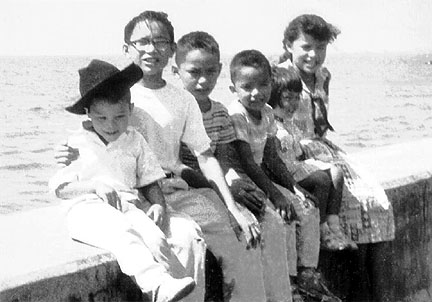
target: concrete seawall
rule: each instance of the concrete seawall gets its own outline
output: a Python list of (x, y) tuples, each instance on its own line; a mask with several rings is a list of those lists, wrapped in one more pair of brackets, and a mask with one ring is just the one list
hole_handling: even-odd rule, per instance
[[(108, 252), (69, 240), (64, 220), (64, 210), (60, 205), (19, 213), (0, 216), (0, 301), (5, 302), (40, 301), (135, 301), (141, 298), (131, 279), (121, 273), (113, 256)], [(396, 228), (396, 241), (379, 245), (370, 251), (367, 257), (373, 262), (374, 287), (379, 301), (404, 301), (428, 302), (432, 301), (432, 158), (432, 138), (419, 141), (389, 146), (364, 151), (353, 155), (360, 162), (379, 180), (386, 190), (395, 210)], [(338, 288), (342, 293), (345, 288)]]

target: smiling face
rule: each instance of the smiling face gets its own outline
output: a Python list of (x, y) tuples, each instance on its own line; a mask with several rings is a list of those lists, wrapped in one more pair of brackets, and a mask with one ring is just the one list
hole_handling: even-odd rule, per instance
[[(144, 79), (152, 79), (158, 81), (162, 80), (162, 73), (174, 51), (176, 45), (171, 40), (169, 33), (165, 25), (157, 21), (142, 21), (137, 23), (131, 35), (129, 44), (124, 45), (124, 51), (129, 58), (142, 69), (144, 75)], [(159, 41), (170, 41), (164, 45)], [(145, 42), (145, 46), (140, 45)]]
[(101, 99), (93, 102), (87, 113), (92, 122), (93, 127), (95, 131), (106, 143), (116, 141), (120, 136), (120, 135), (126, 131), (129, 123), (129, 119), (133, 108), (133, 105), (126, 101), (121, 101), (113, 104)]
[(269, 100), (271, 92), (271, 79), (269, 74), (263, 68), (259, 68), (248, 66), (242, 66), (237, 68), (235, 79), (233, 84), (235, 84), (229, 88), (236, 94), (240, 102), (251, 114), (260, 116), (260, 113), (262, 109)]
[(178, 74), (183, 83), (185, 89), (193, 95), (198, 102), (207, 100), (210, 94), (214, 88), (221, 70), (221, 64), (218, 56), (201, 49), (195, 49), (177, 55)]
[(288, 51), (292, 54), (292, 62), (295, 67), (302, 73), (309, 75), (313, 74), (321, 67), (324, 62), (326, 57), (326, 53), (328, 42), (326, 41), (319, 41), (315, 39), (311, 36), (307, 34), (300, 32), (298, 38), (292, 42), (288, 42), (286, 46)]

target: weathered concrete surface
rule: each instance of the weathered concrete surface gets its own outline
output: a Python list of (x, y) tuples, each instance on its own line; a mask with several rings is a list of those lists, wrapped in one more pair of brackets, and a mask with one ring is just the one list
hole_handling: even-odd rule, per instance
[[(127, 276), (120, 274), (120, 270), (113, 256), (108, 252), (73, 241), (68, 237), (64, 216), (64, 209), (60, 206), (56, 206), (1, 216), (0, 223), (0, 302), (43, 301), (121, 301), (125, 299), (130, 300), (138, 294), (132, 282)], [(130, 289), (126, 292), (121, 292), (120, 288)]]
[[(395, 145), (368, 150), (354, 155), (384, 186), (395, 210), (397, 239), (393, 242), (366, 248), (362, 257), (333, 253), (331, 257), (335, 258), (335, 262), (328, 262), (331, 279), (338, 282), (339, 290), (342, 294), (355, 289), (356, 295), (350, 297), (351, 301), (373, 301), (366, 294), (361, 282), (357, 282), (356, 267), (361, 275), (365, 265), (372, 267), (374, 280), (372, 282), (376, 301), (432, 302), (432, 248), (431, 244), (432, 220), (432, 140), (428, 139), (407, 144)], [(25, 212), (0, 216), (0, 301), (5, 302), (38, 301), (135, 301), (141, 298), (131, 280), (121, 273), (114, 258), (105, 251), (72, 241), (68, 236), (64, 220), (64, 211), (61, 205)]]

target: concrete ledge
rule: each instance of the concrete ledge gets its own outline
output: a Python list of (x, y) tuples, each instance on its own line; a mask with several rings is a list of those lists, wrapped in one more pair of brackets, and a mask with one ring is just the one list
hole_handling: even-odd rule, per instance
[[(418, 141), (370, 149), (353, 155), (354, 159), (363, 166), (378, 179), (385, 189), (394, 209), (396, 229), (396, 239), (391, 242), (381, 243), (373, 245), (363, 246), (361, 252), (321, 253), (320, 266), (327, 279), (333, 283), (335, 292), (348, 301), (431, 302), (432, 300), (432, 161), (432, 138)], [(372, 280), (367, 280), (368, 271)]]
[[(0, 239), (0, 301), (118, 301), (127, 300), (140, 295), (133, 283), (129, 278), (121, 273), (115, 259), (109, 252), (73, 241), (69, 238), (64, 219), (65, 213), (63, 207), (55, 206), (1, 216), (0, 223), (1, 234)], [(129, 289), (125, 292), (120, 289)]]
[[(69, 239), (64, 220), (64, 209), (60, 206), (45, 208), (0, 216), (0, 301), (8, 302), (31, 301), (136, 301), (142, 298), (131, 280), (120, 272), (117, 263), (111, 254), (99, 249), (75, 242)], [(383, 185), (395, 209), (397, 237), (394, 242), (386, 243), (374, 252), (373, 256), (376, 261), (376, 285), (380, 288), (379, 301), (432, 301), (430, 294), (432, 290), (432, 161), (432, 140), (428, 139), (405, 144), (388, 146), (353, 154), (357, 161), (363, 164)]]

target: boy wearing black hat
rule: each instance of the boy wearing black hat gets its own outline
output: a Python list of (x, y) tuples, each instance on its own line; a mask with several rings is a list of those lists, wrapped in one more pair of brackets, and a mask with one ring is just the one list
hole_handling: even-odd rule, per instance
[[(260, 227), (251, 215), (244, 215), (235, 202), (226, 183), (221, 167), (211, 151), (210, 140), (203, 125), (201, 112), (194, 98), (185, 90), (177, 87), (166, 81), (163, 76), (164, 71), (176, 48), (174, 37), (174, 29), (165, 12), (145, 11), (130, 20), (125, 27), (123, 51), (130, 60), (140, 67), (144, 77), (131, 88), (131, 97), (135, 105), (130, 123), (142, 134), (159, 161), (167, 177), (160, 182), (166, 202), (175, 210), (191, 217), (200, 227), (209, 250), (222, 262), (223, 278), (223, 292), (225, 299), (233, 302), (254, 301), (266, 301), (260, 251), (256, 249), (261, 233)], [(183, 178), (190, 169), (179, 160), (180, 142), (185, 143), (197, 158), (201, 170), (214, 189), (190, 187)], [(79, 151), (68, 144), (58, 149), (55, 155), (59, 164), (69, 164), (75, 160)], [(197, 285), (194, 291), (188, 298), (194, 301), (202, 301), (205, 289), (203, 280), (195, 277)], [(189, 255), (188, 263), (198, 263), (193, 259), (193, 255)], [(198, 258), (204, 257), (204, 253)]]
[[(81, 152), (79, 158), (59, 171), (50, 181), (50, 188), (55, 191), (58, 197), (71, 200), (67, 217), (68, 227), (72, 238), (110, 251), (115, 255), (122, 271), (133, 277), (143, 293), (153, 301), (177, 301), (186, 297), (194, 288), (196, 283), (192, 277), (188, 276), (185, 268), (174, 253), (168, 240), (178, 241), (183, 239), (183, 244), (190, 244), (201, 253), (206, 247), (199, 233), (199, 227), (190, 219), (173, 215), (166, 216), (166, 204), (158, 183), (165, 175), (142, 135), (132, 128), (128, 126), (133, 107), (129, 88), (142, 77), (141, 68), (132, 64), (120, 72), (115, 66), (103, 61), (93, 60), (87, 67), (80, 70), (80, 89), (81, 97), (72, 105), (65, 109), (74, 114), (87, 114), (90, 120), (84, 122), (81, 129), (69, 137), (68, 144)], [(165, 237), (164, 230), (171, 238)], [(138, 191), (143, 198), (138, 198)]]

